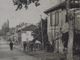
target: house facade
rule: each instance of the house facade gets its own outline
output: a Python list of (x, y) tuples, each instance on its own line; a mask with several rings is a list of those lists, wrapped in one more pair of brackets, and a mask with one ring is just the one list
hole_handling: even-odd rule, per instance
[[(66, 5), (66, 1), (64, 0), (57, 0), (58, 2), (59, 3), (49, 9), (43, 12), (47, 14), (47, 20), (48, 18), (47, 22), (48, 20), (47, 29), (48, 39), (51, 45), (52, 44), (53, 45), (55, 53), (56, 52), (64, 53), (63, 52), (64, 48), (66, 47), (67, 49), (68, 40), (69, 34), (68, 36), (69, 29), (69, 25), (67, 19)], [(77, 5), (76, 3), (73, 7), (73, 4), (71, 4), (71, 8), (73, 8), (71, 11), (74, 15), (74, 8), (77, 7)], [(75, 11), (76, 13), (76, 10)]]
[[(61, 52), (62, 54), (63, 50), (63, 46), (61, 38), (62, 34), (61, 33), (62, 25), (66, 23), (65, 21), (66, 17), (65, 19), (66, 13), (66, 9), (65, 11), (64, 7), (61, 7), (58, 9), (55, 8), (60, 5), (56, 4), (57, 5), (45, 11), (46, 15), (47, 13), (47, 20), (48, 18), (47, 22), (48, 20), (47, 29), (48, 39), (51, 45), (52, 44), (53, 45), (55, 50), (53, 51), (57, 52)], [(58, 1), (59, 4), (61, 1)]]
[(33, 40), (34, 39), (32, 35), (33, 32), (36, 27), (35, 25), (31, 24), (26, 24), (21, 27), (17, 29), (18, 39), (18, 40), (21, 44), (22, 46), (23, 44), (23, 42), (28, 42)]

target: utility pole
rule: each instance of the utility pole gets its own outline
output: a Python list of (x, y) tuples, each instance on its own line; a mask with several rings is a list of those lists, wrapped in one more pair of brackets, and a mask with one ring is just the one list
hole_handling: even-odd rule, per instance
[(67, 53), (68, 51), (67, 56), (67, 60), (73, 60), (73, 45), (74, 36), (74, 32), (73, 28), (74, 30), (73, 25), (74, 25), (73, 22), (74, 19), (70, 19), (72, 16), (70, 9), (70, 0), (66, 0), (66, 8), (67, 16), (69, 27), (69, 37), (68, 42), (68, 46)]
[(42, 15), (40, 15), (41, 23), (41, 30), (42, 42), (42, 49), (44, 49), (44, 45), (43, 36), (43, 31), (42, 20)]

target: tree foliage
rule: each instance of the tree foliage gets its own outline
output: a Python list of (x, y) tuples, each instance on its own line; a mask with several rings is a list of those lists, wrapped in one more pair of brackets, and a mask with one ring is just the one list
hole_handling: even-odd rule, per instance
[(16, 5), (17, 5), (16, 11), (22, 9), (22, 8), (24, 4), (25, 9), (27, 10), (28, 9), (28, 5), (32, 3), (36, 3), (35, 4), (36, 7), (40, 5), (39, 0), (13, 0), (13, 4)]
[[(34, 33), (33, 36), (35, 38), (34, 41), (39, 40), (41, 43), (42, 41), (43, 40), (44, 44), (44, 46), (47, 44), (45, 44), (48, 40), (47, 35), (47, 19), (40, 19), (43, 21), (38, 23), (38, 27), (32, 32)], [(41, 23), (42, 23), (42, 27), (41, 28)], [(42, 38), (42, 33), (43, 35), (43, 39)]]

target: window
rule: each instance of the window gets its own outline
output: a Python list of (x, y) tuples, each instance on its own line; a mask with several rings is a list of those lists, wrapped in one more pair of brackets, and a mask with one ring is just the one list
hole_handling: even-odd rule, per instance
[(53, 19), (53, 26), (55, 26), (55, 15), (54, 13), (52, 17)]
[(59, 23), (59, 13), (57, 12), (54, 14), (51, 13), (50, 16), (50, 26), (57, 26)]
[(66, 18), (65, 22), (68, 22), (67, 15), (65, 15), (65, 20)]
[(50, 12), (50, 26), (54, 25), (53, 24), (52, 12), (51, 14)]
[(56, 12), (55, 15), (55, 25), (56, 27), (59, 23), (59, 12)]

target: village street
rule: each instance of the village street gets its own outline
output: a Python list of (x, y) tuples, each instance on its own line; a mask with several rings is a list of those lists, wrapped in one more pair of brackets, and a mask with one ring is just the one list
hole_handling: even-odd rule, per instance
[(7, 42), (2, 39), (0, 41), (0, 60), (40, 60), (32, 56), (30, 56), (22, 52), (17, 49), (13, 49), (13, 51), (10, 50), (8, 42)]
[(0, 60), (80, 60), (80, 0), (0, 0), (0, 33)]

